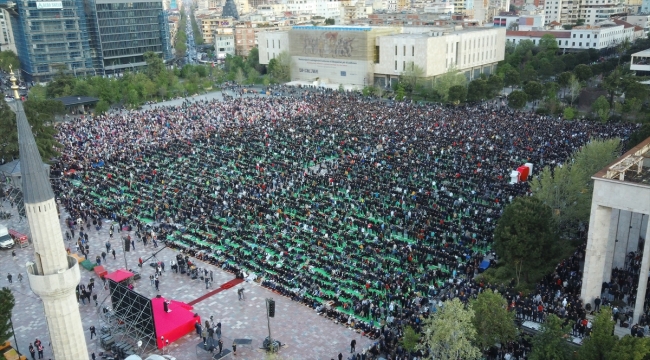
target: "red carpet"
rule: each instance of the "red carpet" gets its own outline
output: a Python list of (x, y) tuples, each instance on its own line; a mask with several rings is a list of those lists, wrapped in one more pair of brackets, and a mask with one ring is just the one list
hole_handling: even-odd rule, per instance
[(245, 280), (241, 279), (234, 279), (232, 280), (227, 282), (223, 284), (218, 288), (209, 292), (198, 298), (188, 303), (188, 305), (192, 306), (199, 302), (200, 302), (222, 291), (226, 290), (235, 286), (243, 282)]
[(163, 304), (164, 298), (154, 298), (151, 300), (154, 319), (155, 328), (157, 339), (157, 347), (161, 350), (164, 344), (160, 337), (162, 336), (171, 343), (189, 333), (195, 331), (194, 324), (201, 321), (200, 317), (194, 317), (193, 308), (187, 304), (177, 301), (171, 301), (169, 305), (170, 312), (164, 312)]

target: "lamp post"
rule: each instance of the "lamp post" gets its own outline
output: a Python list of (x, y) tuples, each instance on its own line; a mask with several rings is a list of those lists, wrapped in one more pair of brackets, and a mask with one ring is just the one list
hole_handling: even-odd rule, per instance
[(16, 348), (16, 352), (17, 351), (19, 355), (20, 353), (20, 349), (19, 351), (17, 340), (15, 335), (15, 331), (13, 325), (12, 317), (10, 314), (10, 324), (12, 332), (12, 334), (14, 339), (14, 343)]

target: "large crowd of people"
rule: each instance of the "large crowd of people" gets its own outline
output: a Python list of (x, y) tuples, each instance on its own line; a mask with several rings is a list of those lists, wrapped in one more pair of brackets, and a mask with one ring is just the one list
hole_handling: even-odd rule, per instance
[[(457, 297), (465, 301), (490, 285), (472, 281), (482, 260), (491, 252), (492, 233), (503, 208), (516, 197), (529, 194), (527, 183), (510, 184), (510, 172), (525, 163), (533, 163), (535, 170), (564, 163), (569, 156), (592, 138), (628, 137), (634, 125), (571, 121), (514, 111), (496, 104), (451, 107), (407, 102), (389, 103), (367, 100), (354, 94), (318, 90), (300, 91), (292, 96), (226, 98), (222, 101), (186, 102), (179, 106), (136, 111), (121, 111), (93, 117), (82, 117), (58, 125), (58, 139), (65, 147), (55, 170), (66, 174), (55, 186), (56, 194), (72, 219), (92, 220), (111, 219), (121, 226), (139, 226), (141, 236), (183, 249), (200, 259), (217, 264), (316, 309), (320, 313), (378, 340), (369, 353), (391, 353), (394, 359), (404, 352), (397, 342), (404, 324), (420, 329), (422, 316), (434, 311), (444, 300)], [(585, 318), (579, 303), (579, 271), (577, 264), (583, 248), (545, 279), (534, 295), (525, 298), (514, 292), (500, 289), (523, 320), (541, 321), (549, 311), (570, 319)], [(526, 345), (518, 342), (503, 349), (524, 353)]]

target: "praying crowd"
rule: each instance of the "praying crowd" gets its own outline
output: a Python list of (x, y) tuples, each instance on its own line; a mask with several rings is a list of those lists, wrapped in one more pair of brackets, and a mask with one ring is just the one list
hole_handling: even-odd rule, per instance
[[(292, 96), (229, 98), (222, 101), (186, 102), (179, 106), (136, 111), (121, 111), (58, 124), (58, 139), (65, 147), (53, 170), (65, 173), (62, 181), (53, 184), (59, 201), (73, 219), (94, 220), (111, 219), (121, 226), (148, 226), (143, 235), (244, 276), (308, 306), (377, 340), (367, 354), (389, 353), (398, 359), (404, 352), (397, 341), (405, 324), (420, 330), (422, 318), (452, 297), (466, 301), (487, 287), (501, 291), (521, 320), (541, 321), (549, 311), (568, 319), (583, 319), (585, 314), (579, 299), (579, 261), (584, 255), (584, 247), (543, 280), (534, 294), (525, 298), (516, 292), (473, 281), (481, 263), (491, 252), (492, 234), (503, 208), (516, 197), (530, 194), (527, 183), (510, 184), (510, 172), (525, 163), (532, 163), (536, 172), (547, 166), (560, 165), (591, 138), (627, 137), (635, 128), (630, 124), (606, 124), (583, 121), (564, 121), (545, 116), (513, 111), (495, 104), (452, 107), (407, 102), (391, 103), (367, 100), (357, 95), (335, 92), (304, 91)], [(497, 351), (524, 354), (526, 345), (517, 341)]]

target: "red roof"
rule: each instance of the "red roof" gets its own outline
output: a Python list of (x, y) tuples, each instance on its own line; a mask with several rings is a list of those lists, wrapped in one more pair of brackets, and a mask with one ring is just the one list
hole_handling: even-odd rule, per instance
[(570, 38), (570, 31), (506, 31), (506, 36), (517, 36), (535, 38), (540, 38), (547, 34), (553, 35), (556, 38)]
[(105, 276), (106, 279), (112, 280), (118, 283), (131, 277), (135, 275), (127, 270), (119, 269)]
[(626, 28), (634, 27), (635, 26), (627, 22), (617, 19), (611, 19), (611, 21), (612, 21), (618, 25), (623, 25), (625, 29)]

